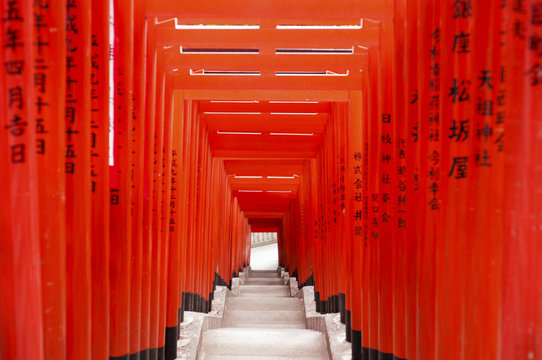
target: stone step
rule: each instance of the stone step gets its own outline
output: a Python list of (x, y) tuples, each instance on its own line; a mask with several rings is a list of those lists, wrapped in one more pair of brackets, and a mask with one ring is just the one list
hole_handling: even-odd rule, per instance
[(258, 311), (232, 310), (228, 309), (227, 313), (225, 314), (223, 327), (244, 327), (240, 324), (255, 324), (261, 327), (269, 326), (276, 327), (282, 325), (299, 325), (302, 329), (305, 325), (305, 320), (302, 311), (287, 311), (283, 310), (271, 311)]
[(246, 359), (267, 360), (326, 360), (329, 358), (322, 356), (277, 356), (255, 355), (207, 355), (204, 360), (242, 360)]
[(301, 299), (288, 297), (279, 297), (259, 298), (237, 297), (232, 297), (227, 298), (227, 311), (234, 310), (239, 310), (256, 311), (254, 310), (265, 311), (292, 310), (303, 311), (303, 304)]
[(244, 284), (247, 285), (285, 285), (284, 283), (284, 279), (282, 278), (261, 278), (249, 277), (244, 280)]
[(255, 270), (254, 270), (248, 272), (248, 277), (271, 278), (281, 278), (280, 273), (276, 271)]
[[(258, 356), (265, 356), (261, 359), (271, 359), (279, 357), (290, 359), (294, 359), (298, 357), (309, 359), (327, 359), (327, 353), (325, 341), (322, 333), (316, 331), (301, 329), (278, 329), (238, 328), (222, 328), (207, 331), (203, 336), (200, 357), (201, 360), (217, 359), (258, 358)], [(211, 357), (217, 355), (223, 357)]]
[(305, 323), (301, 324), (302, 323), (290, 324), (274, 324), (264, 323), (260, 324), (254, 323), (237, 323), (233, 325), (227, 324), (229, 323), (224, 323), (223, 325), (228, 327), (229, 328), (249, 328), (272, 329), (306, 329), (306, 325)]
[(274, 286), (266, 285), (268, 286), (254, 285), (239, 285), (239, 296), (244, 297), (290, 297), (290, 289), (288, 286), (272, 285)]

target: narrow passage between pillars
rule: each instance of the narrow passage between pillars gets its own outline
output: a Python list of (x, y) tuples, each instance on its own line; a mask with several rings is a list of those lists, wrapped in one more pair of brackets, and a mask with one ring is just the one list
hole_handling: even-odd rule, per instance
[(0, 68), (0, 288), (0, 359), (173, 359), (184, 310), (208, 312), (216, 285), (228, 285), (250, 261), (252, 231), (276, 232), (280, 265), (303, 286), (314, 285), (318, 312), (340, 312), (354, 359), (542, 359), (541, 191), (542, 63), (542, 5), (540, 0), (489, 1), (485, 0), (296, 0), (227, 1), (161, 0), (0, 0)]

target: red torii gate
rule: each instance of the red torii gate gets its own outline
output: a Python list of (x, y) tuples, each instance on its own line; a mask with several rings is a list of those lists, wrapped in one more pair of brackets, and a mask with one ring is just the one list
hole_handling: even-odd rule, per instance
[(542, 97), (542, 4), (536, 0), (501, 3), (486, 0), (270, 1), (113, 1), (74, 0), (51, 2), (2, 1), (0, 96), (3, 100), (0, 122), (0, 284), (5, 295), (0, 298), (0, 359), (143, 359), (174, 358), (182, 310), (208, 311), (215, 284), (226, 284), (250, 261), (250, 224), (279, 224), (280, 263), (304, 285), (315, 285), (318, 312), (341, 312), (354, 359), (481, 359), (542, 358), (542, 278), (540, 268), (540, 205)]

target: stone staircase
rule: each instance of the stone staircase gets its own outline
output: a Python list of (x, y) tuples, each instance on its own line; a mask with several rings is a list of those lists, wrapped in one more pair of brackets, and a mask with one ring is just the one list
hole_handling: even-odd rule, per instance
[(290, 288), (277, 271), (250, 271), (244, 281), (239, 287), (239, 296), (231, 296), (227, 298), (222, 328), (211, 330), (204, 333), (198, 359), (202, 360), (243, 359), (277, 360), (281, 359), (304, 360), (314, 359), (329, 360), (324, 335), (320, 332), (306, 329), (306, 324), (303, 304), (301, 299), (290, 297)]

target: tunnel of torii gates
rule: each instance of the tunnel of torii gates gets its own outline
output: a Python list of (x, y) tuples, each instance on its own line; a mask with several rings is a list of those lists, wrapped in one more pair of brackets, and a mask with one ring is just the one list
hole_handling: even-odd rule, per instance
[(303, 286), (314, 285), (317, 310), (321, 313), (340, 312), (354, 359), (542, 359), (542, 2), (537, 0), (257, 0), (111, 0), (1, 0), (0, 91), (0, 359), (174, 359), (183, 311), (208, 312), (216, 285), (227, 285), (250, 262), (250, 231), (278, 231), (279, 264)]

